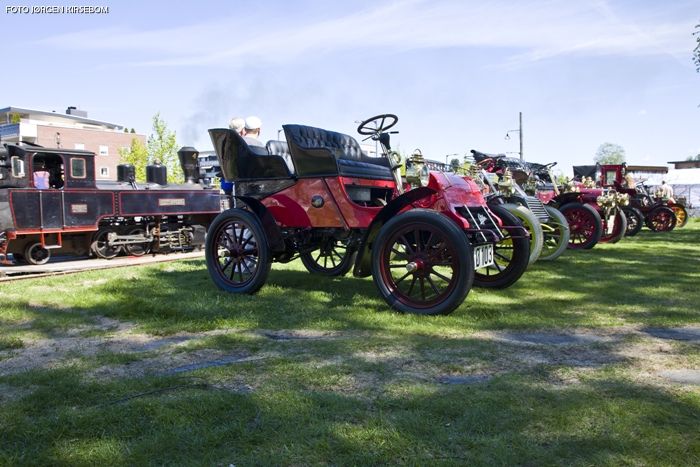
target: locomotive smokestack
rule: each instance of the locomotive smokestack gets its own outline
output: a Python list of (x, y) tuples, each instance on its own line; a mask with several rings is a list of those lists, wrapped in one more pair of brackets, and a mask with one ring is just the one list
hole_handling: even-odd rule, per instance
[(180, 163), (187, 183), (198, 183), (200, 176), (200, 170), (198, 157), (199, 153), (194, 147), (182, 147), (178, 152)]

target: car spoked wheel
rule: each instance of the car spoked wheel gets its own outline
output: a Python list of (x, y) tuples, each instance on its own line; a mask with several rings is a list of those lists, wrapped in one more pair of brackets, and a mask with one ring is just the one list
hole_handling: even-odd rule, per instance
[(218, 215), (210, 227), (207, 236), (205, 254), (208, 272), (214, 282), (220, 289), (233, 293), (254, 293), (265, 283), (271, 267), (271, 258), (266, 236), (259, 220), (250, 212), (239, 209), (231, 209)]
[(47, 249), (37, 242), (37, 243), (30, 244), (26, 247), (24, 255), (24, 259), (28, 263), (32, 265), (41, 265), (45, 264), (50, 260), (51, 254), (50, 250)]
[(687, 224), (688, 218), (687, 210), (682, 205), (676, 204), (671, 206), (671, 210), (672, 209), (676, 217), (676, 223), (675, 228), (682, 228)]
[(304, 251), (300, 255), (303, 264), (309, 272), (329, 276), (341, 276), (346, 274), (351, 268), (354, 262), (356, 250), (347, 246), (344, 241), (333, 238), (323, 240), (317, 249), (310, 251)]
[[(601, 237), (600, 242), (605, 243), (617, 243), (624, 237), (627, 230), (627, 217), (618, 209), (615, 215), (611, 219), (604, 221), (603, 229), (605, 233)], [(613, 223), (612, 228), (608, 225), (608, 221)]]
[(91, 245), (92, 252), (98, 257), (104, 259), (112, 259), (118, 255), (122, 250), (121, 246), (110, 245), (108, 241), (108, 236), (111, 231), (112, 230), (104, 229), (97, 232)]
[(560, 211), (550, 206), (544, 206), (549, 216), (549, 220), (541, 224), (544, 237), (543, 247), (539, 259), (546, 261), (557, 259), (566, 250), (570, 236), (570, 231), (568, 223), (566, 219)]
[(644, 224), (644, 216), (640, 210), (636, 208), (632, 207), (623, 207), (622, 210), (626, 218), (627, 222), (626, 236), (633, 236), (637, 234), (642, 228)]
[(501, 230), (504, 239), (494, 244), (494, 264), (475, 271), (474, 286), (493, 288), (505, 288), (516, 282), (525, 271), (529, 263), (531, 242), (529, 238), (524, 236), (523, 225), (520, 219), (511, 213), (506, 206), (494, 206), (490, 208), (496, 216), (500, 218), (504, 226)]
[(602, 234), (602, 222), (600, 216), (596, 210), (589, 205), (575, 202), (576, 203), (569, 203), (561, 207), (560, 210), (565, 217), (569, 225), (570, 231), (570, 236), (568, 248), (573, 249), (589, 249), (594, 247), (600, 239)]
[(531, 210), (524, 206), (508, 203), (502, 205), (506, 210), (519, 219), (522, 225), (528, 232), (530, 236), (529, 241), (530, 245), (529, 264), (532, 264), (538, 260), (542, 251), (544, 240), (543, 228), (540, 221)]
[(393, 218), (382, 227), (372, 249), (372, 269), (374, 281), (383, 297), (391, 307), (401, 312), (432, 315), (450, 313), (463, 302), (471, 287), (474, 277), (474, 267), (472, 249), (464, 234), (453, 221), (438, 212), (421, 209), (414, 209)]
[(653, 209), (648, 215), (646, 221), (647, 227), (656, 232), (665, 232), (673, 230), (676, 225), (676, 216), (671, 208), (665, 206), (661, 206)]

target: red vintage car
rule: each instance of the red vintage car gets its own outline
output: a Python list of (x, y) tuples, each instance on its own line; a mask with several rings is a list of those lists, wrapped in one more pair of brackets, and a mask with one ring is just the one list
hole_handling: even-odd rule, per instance
[(378, 142), (384, 150), (378, 157), (369, 157), (352, 136), (304, 125), (283, 125), (286, 141), (269, 141), (265, 147), (251, 146), (234, 131), (226, 129), (209, 130), (224, 178), (235, 183), (235, 207), (222, 213), (214, 220), (207, 236), (206, 249), (207, 267), (214, 283), (223, 290), (234, 293), (254, 293), (264, 285), (273, 262), (287, 262), (299, 257), (310, 272), (334, 276), (346, 274), (351, 268), (356, 277), (372, 276), (381, 295), (391, 307), (402, 312), (425, 314), (448, 314), (461, 304), (474, 284), (490, 287), (506, 287), (518, 280), (526, 268), (529, 249), (527, 234), (517, 220), (508, 213), (488, 208), (476, 184), (455, 175), (430, 171), (418, 161), (410, 161), (406, 187), (401, 179), (399, 161), (391, 153), (389, 131), (399, 120), (392, 113), (366, 119), (358, 128), (359, 133)]

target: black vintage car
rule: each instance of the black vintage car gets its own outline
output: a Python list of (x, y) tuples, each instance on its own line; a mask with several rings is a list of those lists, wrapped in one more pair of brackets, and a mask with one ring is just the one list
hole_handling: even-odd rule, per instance
[(150, 251), (186, 250), (203, 244), (206, 228), (221, 209), (219, 190), (199, 184), (198, 152), (192, 148), (182, 148), (178, 153), (188, 183), (180, 185), (168, 185), (165, 166), (149, 165), (147, 183), (135, 183), (133, 165), (119, 165), (117, 181), (95, 181), (95, 153), (85, 151), (49, 148), (23, 143), (4, 145), (0, 150), (0, 255), (13, 254), (16, 261), (37, 264), (47, 263), (54, 249), (66, 254), (83, 255), (91, 253), (101, 258), (112, 258), (123, 251), (131, 255), (142, 255)]

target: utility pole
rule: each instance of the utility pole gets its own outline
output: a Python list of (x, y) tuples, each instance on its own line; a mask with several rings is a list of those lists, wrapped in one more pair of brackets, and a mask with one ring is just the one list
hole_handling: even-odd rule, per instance
[(522, 112), (519, 112), (519, 134), (520, 152), (520, 156), (521, 162), (523, 159), (523, 131), (522, 116)]

